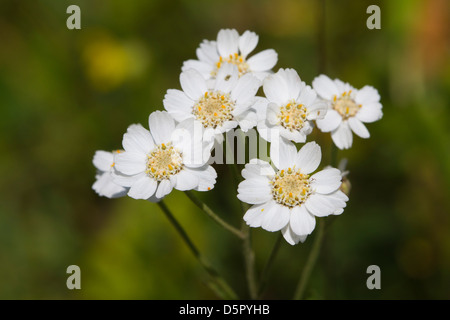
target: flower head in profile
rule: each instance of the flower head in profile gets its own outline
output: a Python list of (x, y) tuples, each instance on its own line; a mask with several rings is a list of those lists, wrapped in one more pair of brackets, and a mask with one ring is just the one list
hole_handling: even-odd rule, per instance
[(238, 197), (241, 201), (254, 205), (244, 214), (244, 219), (250, 227), (261, 227), (269, 232), (281, 231), (286, 241), (292, 245), (305, 241), (306, 237), (314, 230), (316, 222), (315, 217), (322, 217), (334, 214), (341, 214), (348, 198), (339, 188), (341, 184), (341, 172), (334, 168), (328, 168), (313, 174), (321, 160), (321, 148), (314, 142), (306, 143), (298, 152), (294, 144), (281, 139), (279, 144), (272, 142), (270, 153), (275, 169), (267, 162), (255, 158), (241, 171), (245, 180), (238, 185)]
[(94, 155), (93, 159), (93, 163), (97, 170), (96, 179), (95, 183), (92, 186), (92, 188), (98, 195), (110, 198), (115, 198), (123, 196), (127, 194), (127, 189), (117, 184), (113, 180), (113, 174), (115, 165), (115, 161), (114, 159), (116, 154), (123, 152), (122, 150), (118, 150), (111, 152), (101, 150), (97, 150)]
[(254, 50), (258, 43), (259, 38), (257, 34), (247, 30), (241, 35), (234, 29), (223, 29), (218, 32), (217, 41), (212, 41), (204, 40), (196, 51), (198, 60), (189, 60), (184, 63), (182, 69), (184, 71), (193, 68), (200, 72), (205, 79), (215, 78), (221, 68), (227, 64), (232, 64), (237, 66), (239, 72), (239, 76), (249, 73), (251, 73), (261, 80), (268, 74), (275, 65), (278, 59), (277, 53), (272, 49), (267, 49), (256, 54), (248, 58), (248, 55)]
[(331, 132), (332, 140), (339, 149), (347, 149), (352, 146), (353, 138), (352, 132), (362, 138), (369, 138), (370, 134), (364, 123), (369, 123), (374, 122), (382, 118), (382, 106), (380, 102), (380, 96), (377, 90), (370, 86), (365, 86), (359, 90), (354, 88), (350, 84), (345, 83), (338, 79), (332, 80), (325, 75), (320, 75), (313, 80), (313, 87), (321, 98), (329, 104), (329, 109), (324, 118), (316, 121), (318, 128), (324, 132)]
[(139, 125), (131, 125), (123, 137), (122, 145), (125, 151), (116, 155), (115, 164), (116, 171), (114, 181), (125, 187), (129, 187), (128, 196), (137, 199), (144, 199), (157, 202), (171, 192), (173, 188), (183, 191), (190, 190), (207, 191), (214, 187), (217, 175), (213, 167), (207, 164), (210, 154), (211, 144), (203, 142), (201, 129), (196, 128), (191, 119), (177, 125), (172, 117), (166, 112), (156, 111), (149, 115), (149, 125), (150, 131)]
[(239, 126), (245, 132), (256, 125), (257, 121), (255, 111), (252, 107), (255, 101), (255, 96), (261, 82), (255, 77), (250, 74), (245, 74), (239, 78), (237, 66), (228, 64), (219, 69), (216, 79), (214, 79), (212, 87), (208, 87), (207, 82), (198, 71), (191, 69), (182, 72), (180, 76), (180, 83), (183, 90), (169, 89), (166, 94), (163, 102), (165, 108), (172, 116), (177, 121), (181, 122), (191, 118), (196, 120), (202, 124), (205, 129), (205, 139), (218, 138), (224, 133)]
[(325, 115), (327, 108), (326, 104), (318, 100), (316, 93), (311, 87), (301, 80), (297, 72), (293, 69), (280, 69), (277, 73), (267, 76), (263, 82), (263, 88), (266, 98), (260, 98), (255, 106), (258, 114), (258, 131), (263, 138), (270, 142), (273, 134), (275, 132), (285, 139), (300, 143), (305, 142), (308, 134), (310, 134), (313, 128), (313, 120), (319, 119)]

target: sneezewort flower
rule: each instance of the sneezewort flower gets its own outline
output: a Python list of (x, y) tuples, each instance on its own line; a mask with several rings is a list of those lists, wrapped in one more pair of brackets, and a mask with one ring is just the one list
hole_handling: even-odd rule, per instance
[(327, 108), (326, 104), (317, 100), (317, 96), (315, 91), (311, 87), (301, 80), (297, 72), (293, 69), (280, 69), (277, 73), (267, 76), (263, 83), (263, 90), (266, 98), (259, 98), (255, 105), (258, 115), (258, 131), (265, 140), (271, 142), (274, 132), (285, 139), (300, 143), (305, 142), (307, 135), (311, 133), (313, 126), (312, 120), (320, 119), (325, 115)]
[(338, 79), (332, 80), (325, 75), (320, 75), (313, 80), (313, 86), (320, 98), (328, 103), (329, 109), (324, 118), (316, 121), (318, 128), (324, 132), (331, 132), (332, 140), (339, 149), (347, 149), (352, 146), (353, 138), (352, 131), (361, 138), (369, 138), (370, 134), (364, 123), (370, 123), (378, 120), (382, 118), (382, 106), (380, 102), (380, 96), (377, 90), (370, 86), (365, 86), (359, 90), (346, 83)]
[(114, 181), (125, 187), (129, 187), (128, 196), (137, 199), (144, 199), (157, 202), (171, 192), (173, 188), (183, 191), (190, 190), (207, 191), (214, 187), (217, 175), (213, 167), (207, 164), (210, 154), (211, 144), (203, 142), (202, 135), (202, 128), (196, 128), (193, 120), (188, 120), (176, 125), (175, 120), (166, 112), (156, 111), (149, 115), (149, 125), (150, 131), (136, 124), (130, 126), (124, 135), (122, 143), (125, 151), (117, 155), (115, 164), (116, 172)]
[(200, 72), (205, 79), (215, 78), (221, 68), (227, 64), (232, 64), (238, 66), (239, 76), (250, 73), (261, 80), (270, 73), (277, 61), (278, 57), (276, 52), (272, 49), (268, 49), (260, 52), (248, 58), (248, 55), (254, 50), (257, 45), (259, 38), (257, 34), (247, 30), (241, 35), (234, 29), (223, 29), (218, 32), (217, 41), (212, 41), (204, 40), (197, 49), (196, 53), (198, 60), (189, 60), (183, 63), (182, 71), (193, 68)]
[(191, 118), (201, 123), (205, 129), (205, 139), (208, 140), (215, 137), (219, 139), (222, 134), (238, 126), (245, 132), (256, 125), (257, 121), (255, 111), (252, 107), (255, 101), (255, 96), (261, 82), (255, 77), (250, 74), (245, 74), (239, 78), (237, 66), (228, 64), (219, 69), (216, 79), (215, 78), (211, 87), (208, 87), (206, 81), (198, 71), (191, 69), (182, 72), (180, 76), (180, 83), (183, 90), (169, 89), (166, 94), (163, 102), (165, 108), (172, 116), (175, 120), (180, 122)]
[(97, 170), (96, 179), (95, 183), (92, 186), (92, 188), (98, 195), (110, 198), (115, 198), (123, 196), (127, 194), (127, 189), (117, 184), (113, 180), (113, 175), (115, 165), (115, 161), (114, 159), (116, 154), (123, 152), (123, 150), (116, 150), (112, 152), (105, 151), (101, 150), (97, 150), (94, 155), (93, 159), (93, 163)]
[(339, 188), (341, 184), (341, 172), (335, 168), (328, 168), (313, 174), (319, 165), (321, 158), (321, 148), (314, 142), (306, 143), (298, 152), (294, 144), (280, 139), (279, 143), (272, 142), (270, 155), (275, 169), (267, 162), (257, 159), (251, 160), (241, 172), (245, 180), (238, 185), (238, 197), (241, 201), (254, 205), (244, 214), (244, 219), (250, 227), (261, 227), (269, 232), (281, 231), (286, 241), (292, 245), (305, 241), (306, 237), (314, 230), (316, 222), (315, 217), (341, 214), (348, 198)]

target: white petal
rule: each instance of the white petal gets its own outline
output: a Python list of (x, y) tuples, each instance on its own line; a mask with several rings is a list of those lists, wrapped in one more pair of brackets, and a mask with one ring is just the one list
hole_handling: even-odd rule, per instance
[(146, 162), (147, 158), (146, 154), (143, 153), (131, 152), (126, 151), (116, 155), (115, 160), (115, 168), (120, 172), (127, 175), (133, 175), (141, 173), (146, 170)]
[(293, 232), (292, 229), (289, 224), (284, 228), (282, 230), (282, 234), (285, 239), (289, 244), (294, 245), (298, 243), (298, 242), (302, 242), (302, 243), (306, 240), (307, 236), (308, 235), (298, 235)]
[(149, 119), (149, 125), (150, 131), (155, 142), (155, 143), (159, 145), (164, 143), (165, 145), (171, 141), (171, 136), (175, 128), (175, 122), (168, 112), (162, 111), (155, 111), (150, 114)]
[(314, 230), (316, 222), (314, 216), (309, 213), (306, 209), (304, 205), (299, 205), (301, 206), (296, 206), (291, 209), (290, 222), (290, 226), (293, 232), (298, 235), (309, 235)]
[(258, 42), (259, 38), (257, 34), (253, 32), (247, 30), (240, 36), (239, 41), (239, 48), (241, 55), (245, 58), (248, 54), (254, 50)]
[(127, 131), (124, 135), (122, 140), (122, 144), (125, 151), (130, 152), (142, 153), (146, 154), (151, 151), (154, 147), (154, 142), (149, 130), (145, 129), (139, 124), (133, 124), (128, 127)]
[(340, 149), (347, 149), (351, 147), (352, 145), (353, 137), (352, 132), (348, 124), (348, 121), (343, 121), (338, 127), (338, 128), (333, 131), (332, 131), (331, 135), (332, 139), (336, 146)]
[[(271, 179), (275, 172), (269, 163), (265, 161), (258, 159), (253, 159), (249, 162), (251, 163), (246, 164), (244, 169), (242, 171), (242, 176), (246, 179), (257, 178), (262, 177), (266, 178), (266, 179)], [(267, 184), (269, 181), (267, 180)]]
[(266, 77), (263, 83), (263, 90), (265, 95), (270, 102), (274, 102), (279, 105), (283, 105), (287, 103), (290, 99), (288, 90), (283, 79), (277, 74), (273, 74)]
[(149, 198), (155, 193), (157, 186), (157, 181), (151, 178), (146, 175), (144, 175), (132, 185), (128, 192), (128, 196), (129, 196), (135, 199), (145, 199), (145, 200)]
[(178, 149), (182, 154), (184, 165), (190, 167), (199, 167), (204, 165), (209, 160), (212, 144), (205, 143), (203, 139), (203, 126), (200, 122), (193, 119), (187, 119), (177, 125), (171, 135), (171, 139), (174, 148)]
[(341, 173), (339, 169), (333, 168), (327, 168), (323, 170), (316, 173), (310, 177), (311, 187), (315, 192), (323, 194), (327, 194), (336, 191), (340, 187), (341, 183)]
[(224, 63), (219, 70), (216, 77), (216, 81), (214, 87), (214, 91), (219, 91), (223, 93), (230, 93), (237, 83), (239, 78), (239, 74), (237, 66), (233, 64), (228, 63)]
[(204, 40), (196, 50), (196, 54), (199, 60), (202, 61), (206, 62), (213, 65), (217, 62), (219, 61), (219, 56), (217, 50), (217, 45), (216, 41), (214, 41)]
[(327, 198), (327, 195), (323, 195), (319, 194), (316, 193), (309, 196), (305, 203), (305, 205), (309, 212), (314, 215), (318, 217), (324, 217), (334, 213), (333, 212), (339, 208), (338, 206), (334, 205), (333, 201), (329, 201)]
[(307, 113), (307, 119), (310, 120), (319, 120), (324, 119), (326, 115), (329, 108), (329, 104), (325, 100), (317, 99), (307, 108), (308, 115)]
[(235, 115), (234, 118), (238, 121), (240, 129), (244, 132), (246, 132), (257, 125), (257, 117), (256, 112), (251, 109), (239, 115)]
[(174, 89), (169, 89), (166, 94), (163, 101), (164, 107), (176, 121), (181, 122), (188, 118), (193, 117), (192, 112), (192, 108), (194, 104), (194, 101), (187, 97), (187, 95), (182, 91)]
[(270, 157), (273, 163), (279, 170), (288, 168), (289, 167), (293, 167), (295, 163), (297, 155), (297, 150), (294, 144), (284, 139), (277, 140), (273, 140), (270, 147)]
[(190, 69), (185, 71), (180, 74), (180, 83), (183, 90), (188, 97), (194, 101), (196, 101), (203, 96), (206, 91), (208, 90), (205, 79), (203, 77), (199, 72), (194, 69)]
[(308, 107), (316, 101), (317, 95), (315, 91), (308, 85), (306, 85), (301, 91), (299, 96), (298, 97), (297, 102), (305, 105)]
[(294, 99), (295, 101), (299, 97), (300, 91), (304, 89), (305, 84), (301, 80), (297, 72), (293, 69), (278, 69), (280, 70), (276, 73), (284, 80), (288, 93), (289, 99)]
[(156, 192), (156, 197), (161, 199), (171, 192), (173, 188), (173, 186), (170, 180), (168, 179), (164, 179), (160, 181)]
[(261, 226), (264, 229), (271, 232), (278, 231), (285, 227), (289, 223), (290, 217), (290, 210), (288, 207), (281, 205), (273, 205), (267, 212), (264, 217)]
[(250, 209), (248, 209), (243, 218), (246, 223), (251, 227), (261, 227), (262, 222), (266, 214), (272, 207), (276, 205), (274, 201), (270, 199), (270, 201), (259, 204), (257, 204), (253, 205)]
[(262, 51), (248, 59), (247, 62), (251, 71), (264, 71), (271, 70), (275, 65), (277, 63), (278, 57), (277, 53), (272, 49), (268, 49)]
[(182, 70), (183, 72), (190, 69), (194, 69), (201, 73), (202, 75), (205, 79), (210, 77), (211, 73), (214, 69), (214, 64), (209, 63), (204, 61), (194, 60), (191, 59), (184, 62), (182, 66)]
[(255, 77), (250, 74), (246, 74), (241, 76), (238, 81), (236, 85), (231, 92), (231, 98), (239, 104), (249, 103), (255, 96), (261, 84), (261, 82)]
[(123, 187), (128, 188), (132, 186), (135, 182), (145, 175), (145, 171), (135, 175), (125, 175), (120, 172), (116, 169), (115, 169), (111, 171), (111, 175), (113, 179), (114, 183)]
[(185, 170), (189, 170), (195, 174), (199, 180), (199, 182), (198, 187), (194, 190), (199, 191), (208, 191), (214, 188), (214, 186), (216, 182), (217, 174), (215, 170), (212, 166), (208, 165), (205, 166), (200, 168), (192, 169), (187, 169)]
[(328, 109), (326, 113), (324, 118), (316, 120), (317, 127), (323, 132), (330, 132), (338, 128), (342, 121), (342, 118), (340, 114), (336, 111), (332, 109)]
[(262, 120), (266, 118), (266, 112), (269, 102), (266, 98), (262, 97), (256, 96), (252, 108), (256, 110), (258, 121)]
[(316, 170), (320, 163), (321, 159), (321, 149), (319, 145), (315, 142), (309, 142), (302, 147), (297, 154), (295, 162), (296, 166), (300, 169), (303, 174), (308, 174)]
[[(304, 143), (306, 140), (306, 135), (310, 133), (312, 131), (312, 127), (308, 126), (309, 130), (303, 130), (303, 128), (300, 130), (292, 130), (279, 126), (280, 134), (285, 140), (292, 141), (296, 143)], [(304, 122), (304, 128), (308, 123), (309, 122)]]
[(175, 189), (182, 191), (190, 190), (194, 189), (198, 187), (199, 181), (198, 177), (189, 170), (182, 170), (177, 174), (175, 175), (176, 179)]
[(107, 171), (102, 174), (98, 176), (96, 181), (93, 185), (92, 188), (95, 192), (101, 196), (104, 196), (110, 198), (117, 198), (126, 195), (126, 189), (123, 187), (115, 183), (109, 171)]
[(382, 110), (382, 106), (380, 103), (376, 102), (374, 103), (364, 104), (359, 110), (356, 115), (355, 117), (361, 121), (364, 122), (369, 123), (374, 122), (382, 118), (383, 114)]
[(235, 55), (234, 54), (238, 52), (239, 40), (239, 36), (238, 32), (234, 29), (223, 29), (219, 31), (217, 38), (217, 48), (220, 55), (220, 56), (224, 57), (228, 57), (231, 54)]
[(370, 86), (364, 86), (363, 88), (357, 91), (355, 98), (355, 102), (358, 104), (363, 104), (374, 103), (379, 102), (380, 98), (378, 91), (374, 88)]
[(278, 116), (280, 112), (280, 108), (276, 103), (272, 103), (272, 102), (268, 104), (266, 110), (266, 120), (270, 125), (275, 126), (273, 125), (278, 125), (280, 120)]
[(317, 93), (317, 94), (323, 98), (328, 100), (332, 100), (336, 94), (337, 97), (339, 95), (339, 91), (336, 85), (328, 76), (324, 75), (320, 75), (314, 79), (312, 83), (314, 89)]
[[(272, 198), (271, 188), (267, 180), (264, 180), (262, 176), (261, 178), (257, 178), (247, 179), (241, 182), (238, 186), (238, 196), (237, 194), (238, 199), (242, 201), (247, 203), (254, 204), (262, 203), (268, 201)], [(263, 182), (267, 181), (267, 183)]]
[(111, 166), (114, 162), (114, 157), (112, 153), (113, 152), (101, 151), (103, 150), (99, 150), (95, 152), (93, 159), (93, 163), (95, 167), (99, 170), (104, 171), (109, 171), (111, 167)]
[(350, 127), (355, 134), (362, 138), (369, 138), (370, 136), (370, 134), (368, 130), (365, 126), (361, 121), (354, 117), (352, 117), (348, 119), (348, 122)]

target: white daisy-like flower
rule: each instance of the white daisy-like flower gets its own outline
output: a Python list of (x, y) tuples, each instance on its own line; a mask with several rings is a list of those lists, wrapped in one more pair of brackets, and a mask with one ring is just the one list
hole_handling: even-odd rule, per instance
[(347, 149), (352, 146), (353, 138), (352, 131), (361, 138), (369, 138), (370, 134), (366, 127), (363, 123), (370, 123), (381, 119), (383, 115), (380, 100), (380, 96), (377, 90), (370, 86), (365, 86), (359, 90), (354, 88), (350, 84), (345, 83), (338, 79), (332, 80), (327, 75), (320, 75), (313, 80), (313, 87), (321, 98), (329, 104), (329, 109), (324, 118), (316, 121), (318, 128), (324, 132), (331, 132), (332, 140), (339, 149)]
[(192, 119), (176, 125), (175, 120), (166, 112), (156, 111), (149, 115), (149, 125), (150, 131), (139, 125), (135, 124), (130, 126), (124, 135), (122, 143), (125, 151), (116, 155), (115, 164), (116, 172), (114, 181), (125, 187), (129, 187), (128, 196), (137, 199), (144, 199), (156, 202), (171, 192), (173, 188), (182, 191), (190, 190), (205, 191), (213, 189), (217, 175), (213, 167), (207, 164), (210, 155), (211, 143), (203, 143), (201, 128), (199, 133)]
[(317, 168), (321, 160), (321, 148), (314, 142), (306, 143), (298, 152), (295, 146), (290, 142), (285, 142), (281, 139), (279, 144), (272, 142), (271, 149), (271, 159), (276, 168), (276, 170), (267, 162), (255, 158), (241, 171), (245, 180), (238, 185), (238, 197), (241, 201), (254, 205), (244, 214), (244, 219), (250, 227), (261, 227), (270, 232), (281, 231), (286, 241), (292, 245), (305, 241), (306, 237), (314, 230), (316, 222), (314, 217), (322, 217), (334, 214), (341, 214), (348, 198), (339, 188), (341, 184), (341, 172), (334, 168), (328, 168), (311, 175)]
[(305, 142), (308, 134), (310, 134), (313, 128), (313, 120), (319, 119), (325, 115), (328, 106), (323, 102), (317, 99), (316, 93), (311, 87), (301, 80), (297, 72), (293, 69), (280, 69), (277, 73), (270, 75), (263, 80), (263, 89), (266, 99), (259, 99), (255, 107), (258, 113), (258, 131), (263, 138), (270, 142), (274, 132), (285, 139), (300, 143)]
[(189, 60), (184, 62), (182, 69), (184, 71), (193, 68), (197, 70), (207, 79), (216, 77), (219, 69), (228, 63), (236, 65), (239, 71), (239, 76), (249, 73), (251, 73), (261, 80), (270, 73), (277, 62), (278, 56), (276, 52), (272, 49), (268, 49), (260, 52), (249, 58), (247, 58), (257, 45), (259, 38), (257, 34), (247, 30), (241, 35), (234, 29), (223, 29), (218, 32), (217, 41), (212, 41), (204, 40), (197, 49), (196, 53), (198, 60)]
[(94, 155), (93, 159), (93, 163), (97, 170), (96, 179), (95, 183), (92, 186), (92, 188), (98, 195), (110, 198), (115, 198), (125, 196), (127, 192), (127, 189), (117, 184), (113, 180), (113, 175), (115, 164), (114, 158), (116, 154), (123, 152), (122, 150), (116, 150), (112, 152), (105, 151), (101, 150), (97, 150)]
[(163, 101), (165, 109), (170, 113), (175, 120), (180, 122), (190, 118), (192, 118), (202, 123), (205, 130), (205, 139), (209, 140), (214, 137), (220, 139), (223, 133), (235, 128), (238, 126), (245, 132), (252, 127), (256, 126), (257, 120), (255, 111), (252, 107), (255, 101), (255, 96), (261, 82), (255, 77), (250, 74), (246, 74), (240, 77), (238, 75), (238, 70), (236, 66), (231, 64), (227, 64), (220, 68), (211, 88), (209, 88), (205, 79), (199, 72), (194, 69), (190, 69), (182, 72), (180, 76), (180, 83), (183, 91), (172, 89), (168, 90)]

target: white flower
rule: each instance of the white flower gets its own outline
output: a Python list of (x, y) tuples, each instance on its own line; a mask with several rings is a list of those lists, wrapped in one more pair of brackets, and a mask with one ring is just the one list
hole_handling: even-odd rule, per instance
[(312, 120), (320, 118), (324, 116), (327, 108), (326, 104), (317, 100), (316, 92), (308, 85), (303, 82), (296, 71), (292, 69), (280, 69), (277, 73), (267, 76), (263, 83), (263, 88), (266, 99), (260, 98), (255, 106), (258, 113), (258, 131), (263, 138), (270, 142), (274, 133), (275, 133), (286, 139), (299, 143), (305, 142), (307, 135), (311, 133), (313, 126)]
[(206, 81), (198, 71), (191, 69), (182, 72), (180, 76), (180, 83), (183, 90), (169, 89), (166, 94), (163, 102), (165, 108), (172, 116), (175, 120), (180, 122), (190, 118), (192, 118), (202, 123), (205, 129), (205, 140), (214, 137), (218, 138), (224, 133), (239, 126), (245, 132), (257, 124), (256, 113), (252, 108), (255, 99), (255, 95), (260, 85), (260, 81), (249, 73), (239, 78), (237, 67), (231, 64), (227, 64), (220, 69), (214, 82), (212, 88), (208, 87)]
[(114, 170), (115, 163), (114, 158), (116, 154), (122, 152), (122, 150), (118, 150), (110, 152), (99, 150), (95, 152), (93, 159), (93, 163), (97, 170), (96, 180), (92, 187), (95, 192), (101, 196), (104, 196), (110, 198), (115, 198), (123, 196), (127, 194), (127, 189), (119, 185), (114, 182), (112, 174)]
[(345, 83), (338, 79), (332, 80), (325, 75), (320, 75), (313, 80), (313, 87), (321, 98), (329, 103), (329, 109), (324, 118), (316, 121), (318, 128), (324, 132), (331, 132), (332, 140), (339, 149), (347, 149), (351, 147), (353, 139), (352, 131), (361, 138), (370, 138), (369, 132), (363, 123), (370, 123), (378, 120), (382, 118), (382, 106), (380, 102), (380, 97), (377, 90), (370, 86), (365, 86), (361, 89), (357, 90), (347, 83)]
[(341, 174), (339, 170), (334, 168), (328, 168), (311, 175), (318, 167), (321, 159), (321, 151), (319, 146), (314, 142), (307, 143), (298, 151), (292, 143), (281, 140), (279, 144), (272, 142), (271, 147), (271, 158), (277, 170), (273, 169), (269, 163), (255, 158), (241, 171), (245, 180), (238, 185), (238, 197), (241, 201), (254, 205), (244, 214), (244, 219), (250, 227), (259, 227), (272, 232), (281, 230), (286, 241), (292, 245), (305, 241), (306, 237), (315, 229), (315, 217), (323, 217), (332, 214), (341, 214), (348, 198), (339, 188), (341, 184)]
[(139, 125), (131, 125), (123, 137), (122, 145), (125, 151), (117, 155), (115, 167), (118, 172), (115, 176), (115, 182), (125, 187), (129, 187), (128, 196), (137, 199), (147, 199), (154, 202), (158, 201), (171, 192), (173, 188), (183, 191), (188, 190), (207, 191), (214, 187), (217, 175), (214, 169), (207, 164), (210, 155), (211, 145), (203, 142), (202, 137), (202, 132), (196, 132), (197, 128), (194, 125), (193, 120), (188, 120), (177, 125), (172, 117), (166, 112), (156, 111), (149, 115), (149, 125), (150, 131)]
[(239, 77), (247, 73), (251, 73), (261, 80), (267, 75), (276, 64), (278, 57), (276, 52), (272, 49), (268, 49), (260, 52), (247, 59), (247, 57), (255, 48), (258, 42), (259, 38), (254, 32), (246, 31), (240, 36), (238, 32), (234, 29), (223, 29), (218, 32), (217, 41), (212, 41), (204, 40), (196, 51), (198, 60), (189, 60), (183, 63), (182, 71), (193, 68), (197, 70), (207, 79), (213, 78), (218, 74), (218, 70), (223, 66), (228, 63), (236, 65), (239, 71)]

